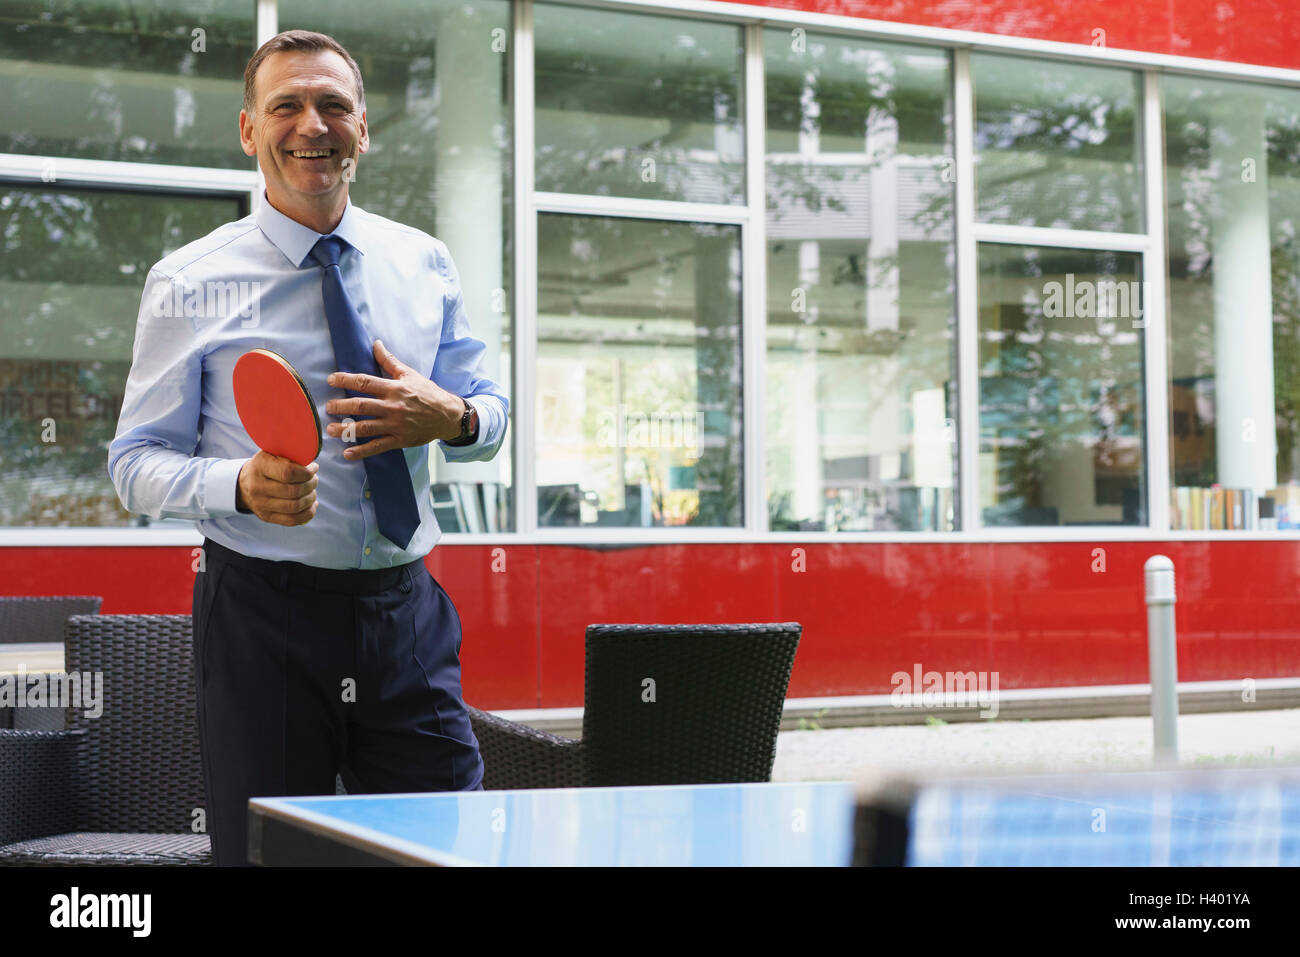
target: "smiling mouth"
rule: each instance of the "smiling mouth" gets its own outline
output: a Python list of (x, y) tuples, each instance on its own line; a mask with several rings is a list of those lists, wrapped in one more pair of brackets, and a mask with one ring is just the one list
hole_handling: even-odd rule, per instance
[(314, 149), (310, 150), (292, 150), (288, 151), (294, 158), (303, 159), (315, 159), (328, 158), (333, 156), (336, 150), (330, 149)]

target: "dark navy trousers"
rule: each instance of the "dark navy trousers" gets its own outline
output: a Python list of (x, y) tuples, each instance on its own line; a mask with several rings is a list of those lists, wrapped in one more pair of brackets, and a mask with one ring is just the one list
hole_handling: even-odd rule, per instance
[(340, 774), (349, 793), (388, 793), (482, 789), (483, 765), (461, 693), (460, 665), (461, 623), (452, 601), (421, 561), (383, 570), (330, 570), (245, 556), (205, 539), (205, 570), (196, 576), (193, 595), (193, 635), (202, 763), (208, 802), (207, 822), (215, 864), (247, 865), (247, 801), (252, 797), (335, 794), (335, 774)]

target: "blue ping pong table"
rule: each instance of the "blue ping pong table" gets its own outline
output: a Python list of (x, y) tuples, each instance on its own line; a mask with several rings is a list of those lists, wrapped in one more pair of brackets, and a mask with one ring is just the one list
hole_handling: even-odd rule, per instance
[(261, 865), (732, 866), (847, 866), (853, 853), (854, 789), (848, 781), (518, 790), (252, 799), (249, 804), (249, 860)]

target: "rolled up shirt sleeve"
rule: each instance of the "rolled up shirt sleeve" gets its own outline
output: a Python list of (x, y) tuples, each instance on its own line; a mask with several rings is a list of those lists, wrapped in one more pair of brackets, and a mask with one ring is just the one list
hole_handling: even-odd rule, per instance
[(154, 268), (147, 278), (137, 322), (133, 353), (116, 434), (109, 447), (108, 472), (123, 506), (130, 512), (155, 518), (206, 519), (238, 514), (235, 503), (237, 475), (247, 459), (196, 458), (202, 395), (202, 340), (191, 318), (174, 314), (173, 279)]
[(468, 445), (454, 446), (439, 440), (446, 462), (488, 461), (500, 450), (507, 430), (509, 400), (504, 390), (486, 374), (486, 343), (473, 336), (457, 271), (445, 244), (439, 243), (439, 271), (447, 283), (441, 339), (430, 378), (442, 388), (461, 396), (478, 412), (478, 437)]

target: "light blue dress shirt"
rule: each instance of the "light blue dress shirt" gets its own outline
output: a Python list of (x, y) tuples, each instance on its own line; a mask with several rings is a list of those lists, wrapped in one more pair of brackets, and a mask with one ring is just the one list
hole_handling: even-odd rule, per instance
[[(236, 480), (242, 465), (258, 451), (239, 421), (231, 387), (234, 364), (247, 350), (262, 347), (282, 355), (300, 372), (315, 402), (322, 427), (346, 417), (326, 413), (326, 403), (347, 393), (326, 383), (337, 367), (323, 303), (322, 269), (307, 257), (321, 234), (281, 214), (264, 198), (256, 212), (176, 251), (154, 266), (146, 281), (117, 433), (109, 448), (108, 471), (125, 509), (154, 518), (193, 518), (202, 534), (238, 552), (272, 560), (292, 560), (323, 568), (385, 568), (425, 557), (442, 535), (433, 512), (427, 446), (404, 449), (422, 522), (405, 550), (379, 533), (363, 460), (344, 460), (344, 439), (323, 434), (318, 473), (317, 513), (307, 524), (291, 527), (271, 524), (235, 509)], [(335, 233), (349, 244), (339, 263), (345, 287), (371, 339), (379, 338), (393, 355), (448, 391), (464, 397), (479, 413), (477, 441), (464, 447), (439, 443), (448, 462), (489, 460), (497, 453), (505, 437), (509, 401), (503, 389), (486, 375), (484, 342), (473, 337), (456, 268), (445, 244), (423, 232), (364, 211), (349, 202)]]

